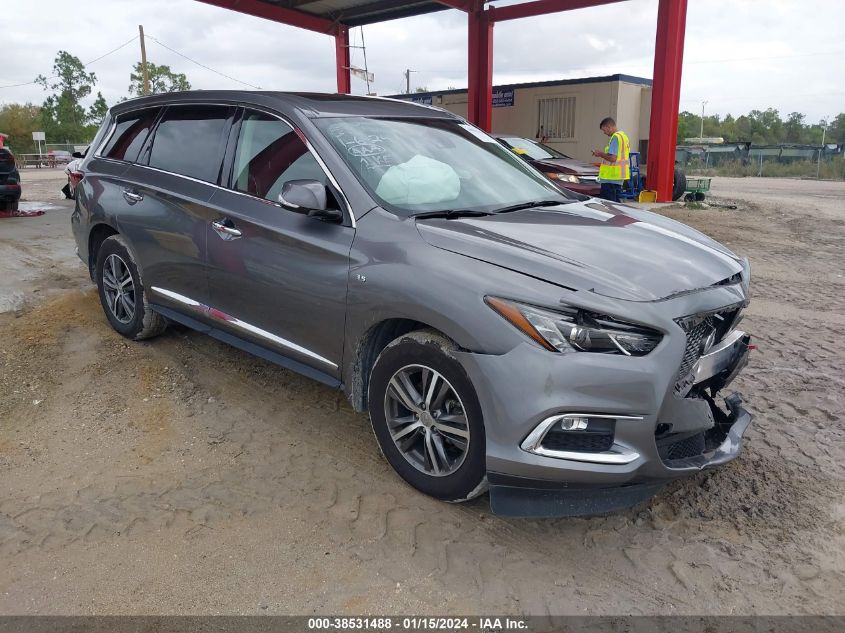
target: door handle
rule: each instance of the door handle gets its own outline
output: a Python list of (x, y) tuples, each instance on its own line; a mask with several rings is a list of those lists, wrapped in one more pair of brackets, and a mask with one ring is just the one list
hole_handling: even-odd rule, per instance
[(125, 199), (131, 204), (139, 202), (143, 200), (143, 195), (139, 193), (132, 191), (128, 189), (123, 189), (122, 194)]
[(212, 229), (224, 240), (229, 241), (240, 238), (242, 236), (242, 232), (234, 226), (231, 220), (227, 218), (222, 218), (211, 222)]

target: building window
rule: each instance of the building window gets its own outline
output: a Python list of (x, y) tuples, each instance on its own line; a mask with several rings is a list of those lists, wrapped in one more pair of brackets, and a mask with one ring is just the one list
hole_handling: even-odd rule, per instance
[(570, 139), (575, 137), (575, 97), (561, 97), (559, 98), (543, 98), (538, 100), (538, 128), (537, 137), (541, 139)]

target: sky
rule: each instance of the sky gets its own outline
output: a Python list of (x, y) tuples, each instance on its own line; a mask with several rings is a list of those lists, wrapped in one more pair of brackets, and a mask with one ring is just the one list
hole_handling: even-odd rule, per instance
[[(145, 26), (148, 60), (185, 73), (195, 89), (257, 87), (278, 90), (336, 91), (333, 38), (233, 12), (192, 0), (88, 0), (76, 4), (55, 0), (15, 0), (4, 5), (3, 60), (0, 66), (0, 103), (25, 102), (41, 103), (46, 95), (40, 85), (10, 86), (32, 81), (38, 74), (50, 75), (56, 51), (64, 49), (80, 58), (97, 77), (97, 88), (111, 105), (127, 95), (131, 66), (140, 59), (138, 24)], [(783, 117), (794, 110), (805, 113), (810, 124), (845, 110), (845, 44), (840, 29), (845, 20), (845, 0), (689, 0), (684, 66), (680, 109), (699, 113), (705, 100), (705, 113), (736, 116), (752, 109), (777, 108)], [(494, 27), (494, 83), (511, 83), (624, 73), (648, 78), (652, 77), (657, 0), (629, 0), (621, 3), (500, 23)], [(431, 90), (466, 87), (466, 15), (453, 10), (364, 27), (368, 68), (376, 76), (372, 90), (386, 96), (404, 90), (404, 69), (412, 68), (411, 85)], [(352, 65), (364, 66), (362, 50), (352, 49)], [(353, 93), (366, 93), (364, 82), (353, 77)], [(361, 44), (360, 29), (352, 30), (353, 45)], [(513, 4), (513, 0), (501, 0), (496, 5)]]

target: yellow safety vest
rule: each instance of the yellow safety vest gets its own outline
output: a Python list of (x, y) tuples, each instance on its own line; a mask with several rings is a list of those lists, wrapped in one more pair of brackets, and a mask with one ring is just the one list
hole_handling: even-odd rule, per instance
[(619, 150), (616, 162), (610, 162), (604, 161), (599, 168), (599, 179), (604, 181), (613, 180), (628, 180), (630, 177), (630, 156), (629, 141), (627, 136), (622, 130), (617, 130), (610, 138), (608, 143), (605, 147), (604, 152), (609, 153), (610, 146), (614, 137), (618, 137), (618, 146)]

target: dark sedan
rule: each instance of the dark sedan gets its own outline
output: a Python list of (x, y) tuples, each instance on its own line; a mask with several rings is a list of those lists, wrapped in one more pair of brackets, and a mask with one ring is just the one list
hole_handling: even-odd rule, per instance
[(598, 167), (572, 158), (544, 144), (522, 137), (506, 135), (496, 135), (497, 140), (543, 173), (559, 187), (590, 196), (599, 196), (600, 186), (597, 181), (598, 173)]

